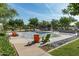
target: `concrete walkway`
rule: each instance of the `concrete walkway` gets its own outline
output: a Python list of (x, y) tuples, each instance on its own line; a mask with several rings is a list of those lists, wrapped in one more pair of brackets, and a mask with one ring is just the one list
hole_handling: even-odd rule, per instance
[(13, 44), (17, 51), (20, 57), (21, 56), (51, 56), (49, 54), (44, 51), (40, 48), (39, 49), (38, 44), (35, 44), (31, 46), (24, 46), (26, 45), (28, 41), (24, 38), (18, 37), (10, 37), (10, 40), (9, 41)]

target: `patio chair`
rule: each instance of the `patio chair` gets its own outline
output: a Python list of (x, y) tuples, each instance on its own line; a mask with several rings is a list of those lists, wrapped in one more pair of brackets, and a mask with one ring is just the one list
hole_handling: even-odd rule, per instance
[(40, 44), (43, 44), (51, 40), (49, 40), (51, 35), (52, 34), (47, 34), (46, 37), (42, 37), (42, 42), (41, 40), (42, 43)]

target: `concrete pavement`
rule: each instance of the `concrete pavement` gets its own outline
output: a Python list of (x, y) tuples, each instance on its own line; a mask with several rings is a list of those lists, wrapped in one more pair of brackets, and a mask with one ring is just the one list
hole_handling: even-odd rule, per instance
[(17, 51), (20, 57), (21, 56), (51, 56), (49, 54), (44, 51), (40, 48), (39, 49), (38, 44), (35, 44), (31, 46), (24, 46), (26, 45), (28, 41), (24, 38), (18, 37), (11, 37), (9, 41), (13, 44)]

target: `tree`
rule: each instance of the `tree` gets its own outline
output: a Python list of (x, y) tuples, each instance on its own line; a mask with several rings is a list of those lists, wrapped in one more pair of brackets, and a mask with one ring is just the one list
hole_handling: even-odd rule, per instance
[(73, 22), (78, 21), (73, 17), (70, 16), (68, 17), (71, 22)]
[(8, 28), (13, 29), (15, 29), (15, 21), (11, 19), (10, 19), (8, 23), (7, 24)]
[(36, 18), (30, 18), (29, 21), (29, 26), (33, 28), (35, 31), (35, 28), (38, 28), (38, 19)]
[(70, 23), (76, 21), (74, 18), (70, 17), (61, 17), (59, 21), (61, 25), (61, 27), (65, 30), (69, 28), (70, 27)]
[(7, 25), (9, 27), (7, 28), (16, 29), (20, 29), (18, 30), (22, 31), (20, 30), (24, 28), (24, 23), (22, 19), (16, 19), (14, 20), (10, 19)]
[(51, 23), (52, 27), (53, 30), (57, 30), (59, 26), (59, 21), (55, 19), (52, 19)]
[(21, 29), (19, 30), (22, 31), (20, 30), (24, 28), (24, 23), (22, 19), (16, 19), (15, 22), (16, 29), (17, 28)]
[(11, 8), (8, 4), (0, 3), (0, 18), (10, 18), (15, 16), (18, 15), (18, 14), (15, 9)]
[(46, 21), (42, 20), (44, 21), (39, 22), (39, 29), (44, 30), (50, 30), (51, 25), (50, 22)]
[(79, 15), (79, 3), (70, 3), (67, 7), (67, 8), (63, 10), (63, 13), (73, 15), (74, 16)]
[(0, 3), (0, 22), (4, 24), (3, 25), (4, 27), (8, 27), (6, 26), (7, 22), (7, 19), (10, 19), (17, 15), (18, 15), (17, 11), (9, 6), (9, 5), (4, 3)]
[(63, 14), (68, 14), (68, 11), (65, 9), (62, 10)]

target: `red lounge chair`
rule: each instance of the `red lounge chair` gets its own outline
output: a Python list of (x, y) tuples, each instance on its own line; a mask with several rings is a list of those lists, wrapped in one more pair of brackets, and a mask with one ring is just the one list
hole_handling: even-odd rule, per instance
[(14, 30), (12, 33), (13, 38), (14, 37), (18, 35), (17, 34)]

